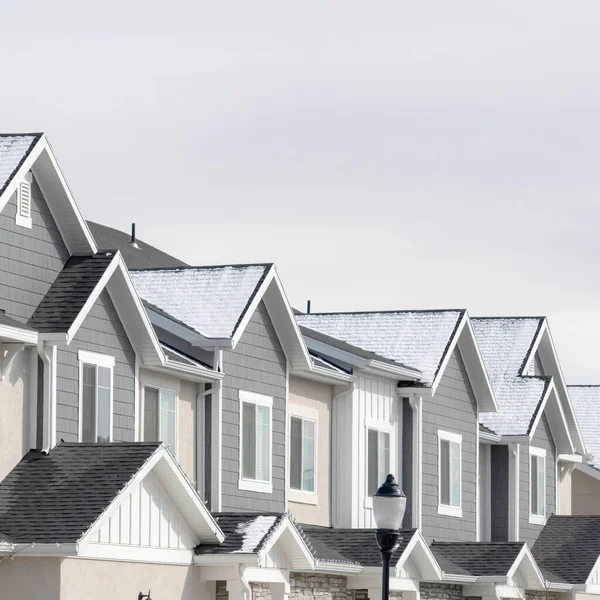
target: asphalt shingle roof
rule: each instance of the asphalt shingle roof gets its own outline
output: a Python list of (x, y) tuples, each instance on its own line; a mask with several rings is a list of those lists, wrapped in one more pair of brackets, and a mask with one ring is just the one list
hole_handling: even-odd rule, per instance
[(472, 318), (471, 323), (490, 381), (497, 403), (497, 412), (480, 412), (480, 423), (498, 435), (528, 435), (548, 383), (546, 378), (523, 375), (523, 367), (544, 320), (544, 317), (509, 317), (507, 318)]
[(167, 268), (177, 267), (186, 267), (186, 263), (136, 238), (137, 249), (131, 245), (131, 238), (130, 234), (115, 229), (95, 222), (88, 221), (87, 223), (97, 244), (98, 248), (107, 249), (120, 250), (126, 264), (129, 269)]
[(85, 303), (111, 262), (114, 258), (114, 253), (103, 253), (92, 256), (74, 256), (69, 259), (34, 312), (28, 322), (29, 326), (40, 332), (67, 332), (70, 327), (79, 314)]
[[(376, 532), (372, 529), (340, 529), (301, 524), (301, 528), (312, 547), (315, 558), (324, 561), (343, 561), (360, 564), (366, 567), (376, 567), (381, 565), (381, 554), (376, 542)], [(395, 566), (414, 534), (415, 529), (401, 531), (402, 539), (398, 548), (392, 556), (391, 565)]]
[(14, 175), (40, 138), (42, 133), (34, 133), (32, 134), (0, 134), (0, 194), (3, 193)]
[(281, 513), (263, 513), (259, 515), (250, 513), (212, 513), (226, 539), (219, 545), (215, 544), (202, 544), (196, 547), (196, 554), (248, 553), (258, 553), (279, 525), (285, 516)]
[(340, 340), (357, 347), (377, 354), (422, 372), (422, 383), (432, 385), (454, 334), (465, 312), (464, 310), (425, 310), (418, 311), (361, 312), (353, 313), (314, 313), (296, 316), (298, 323), (303, 326)]
[[(445, 572), (462, 575), (467, 574), (477, 576), (505, 576), (513, 565), (524, 544), (523, 542), (507, 543), (494, 543), (468, 542), (464, 543), (456, 542), (435, 542), (431, 543), (431, 550)], [(454, 567), (458, 567), (458, 572), (450, 569)]]
[(138, 293), (145, 302), (150, 304), (207, 338), (231, 338), (272, 265), (270, 264), (252, 264), (250, 265), (232, 265), (132, 271), (131, 275)]
[(537, 539), (532, 550), (533, 555), (539, 567), (545, 572), (551, 572), (569, 584), (584, 584), (591, 572), (600, 555), (600, 516), (574, 516), (552, 515), (548, 520)]
[(0, 325), (3, 325), (20, 329), (33, 331), (33, 329), (26, 324), (16, 320), (6, 315), (3, 310), (0, 310)]
[(568, 386), (568, 391), (579, 426), (585, 447), (587, 452), (593, 455), (592, 465), (596, 467), (600, 467), (600, 386)]
[(161, 443), (131, 443), (83, 444), (62, 442), (47, 454), (40, 451), (29, 451), (0, 484), (0, 538), (17, 543), (75, 543), (82, 536), (159, 447)]

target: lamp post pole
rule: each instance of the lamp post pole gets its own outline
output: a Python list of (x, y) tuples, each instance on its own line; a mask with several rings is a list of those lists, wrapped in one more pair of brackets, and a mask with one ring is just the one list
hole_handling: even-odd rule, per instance
[(402, 491), (397, 484), (393, 475), (389, 474), (384, 482), (373, 496), (373, 508), (374, 516), (377, 527), (376, 536), (378, 545), (381, 551), (382, 559), (382, 600), (389, 600), (390, 561), (393, 553), (402, 539), (399, 531), (401, 526), (406, 506), (406, 498)]

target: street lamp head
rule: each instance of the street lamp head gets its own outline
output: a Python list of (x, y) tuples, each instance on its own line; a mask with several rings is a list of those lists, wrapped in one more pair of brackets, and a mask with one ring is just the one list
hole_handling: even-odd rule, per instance
[(378, 529), (385, 530), (398, 531), (401, 527), (406, 507), (406, 497), (398, 485), (393, 475), (389, 474), (384, 482), (378, 489), (373, 498), (373, 512), (376, 525)]

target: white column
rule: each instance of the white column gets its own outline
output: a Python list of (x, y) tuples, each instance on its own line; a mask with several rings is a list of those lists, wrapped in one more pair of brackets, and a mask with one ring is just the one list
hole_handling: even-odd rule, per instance
[(249, 584), (246, 583), (240, 580), (227, 580), (226, 587), (229, 596), (229, 600), (251, 600), (251, 590)]
[(520, 498), (519, 482), (520, 474), (520, 445), (517, 443), (512, 443), (508, 445), (509, 455), (509, 508), (508, 520), (509, 522), (509, 540), (514, 542), (519, 541)]
[(287, 600), (290, 592), (290, 587), (289, 583), (270, 583), (271, 596), (272, 600)]

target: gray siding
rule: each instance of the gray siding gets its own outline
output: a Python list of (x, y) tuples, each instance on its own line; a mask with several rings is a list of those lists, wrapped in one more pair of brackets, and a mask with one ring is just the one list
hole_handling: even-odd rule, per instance
[(70, 345), (58, 348), (57, 417), (57, 440), (78, 441), (79, 372), (78, 353), (79, 349), (115, 356), (114, 383), (113, 441), (134, 441), (135, 355), (109, 295), (106, 290), (101, 294), (84, 321)]
[[(428, 542), (434, 539), (441, 541), (475, 541), (476, 537), (477, 432), (478, 426), (477, 405), (460, 352), (456, 349), (451, 357), (434, 398), (423, 401), (423, 488), (422, 492), (423, 516), (423, 533)], [(462, 435), (462, 519), (438, 514), (438, 430), (444, 430)]]
[[(555, 513), (556, 485), (555, 454), (555, 447), (545, 413), (541, 418), (531, 444), (532, 446), (546, 449), (546, 516)], [(520, 503), (520, 540), (527, 542), (531, 547), (537, 538), (543, 526), (529, 523), (529, 499), (530, 459), (528, 446), (520, 445), (520, 485), (519, 489)]]
[(402, 487), (407, 499), (406, 508), (403, 524), (404, 527), (414, 527), (415, 525), (412, 521), (412, 496), (413, 492), (412, 481), (412, 459), (413, 450), (412, 446), (413, 442), (413, 412), (407, 397), (402, 400), (403, 405), (402, 426)]
[[(234, 351), (226, 351), (223, 358), (225, 377), (223, 387), (223, 485), (222, 496), (223, 510), (274, 511), (283, 511), (285, 504), (285, 442), (286, 400), (286, 359), (265, 306), (261, 303), (254, 314)], [(246, 491), (238, 489), (239, 473), (239, 425), (240, 415), (239, 390), (243, 390), (273, 396), (272, 467), (273, 491), (272, 495)]]
[(7, 315), (23, 321), (27, 321), (69, 258), (69, 254), (37, 183), (34, 178), (32, 185), (32, 229), (15, 225), (15, 219), (17, 206), (15, 193), (0, 214), (0, 309), (4, 309)]
[(504, 542), (508, 541), (508, 517), (509, 513), (508, 508), (509, 497), (508, 493), (509, 487), (509, 457), (508, 446), (504, 445), (490, 445), (491, 459), (491, 542)]

